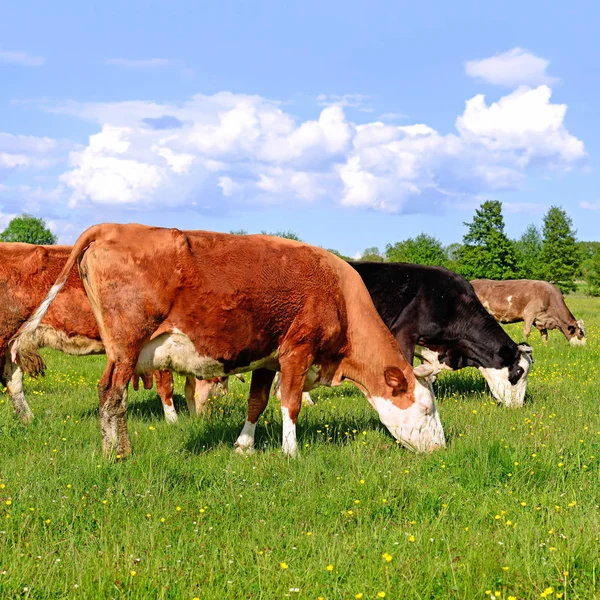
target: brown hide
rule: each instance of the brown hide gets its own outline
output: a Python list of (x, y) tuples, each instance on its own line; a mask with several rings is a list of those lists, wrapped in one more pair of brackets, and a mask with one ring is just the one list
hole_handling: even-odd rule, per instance
[(573, 338), (581, 339), (585, 338), (585, 333), (568, 308), (560, 291), (557, 287), (545, 281), (531, 280), (513, 280), (499, 281), (482, 279), (471, 281), (476, 294), (486, 309), (501, 323), (512, 323), (524, 321), (525, 337), (529, 335), (532, 326), (538, 327), (545, 341), (548, 329), (559, 329), (569, 341)]
[[(65, 263), (71, 251), (71, 247), (63, 246), (38, 246), (21, 243), (0, 243), (0, 356), (4, 357), (7, 351), (8, 343), (43, 300)], [(65, 285), (43, 319), (42, 323), (53, 329), (64, 333), (67, 337), (82, 336), (92, 341), (101, 342), (97, 325), (78, 274), (75, 270), (70, 275)]]
[[(343, 261), (323, 250), (293, 241), (263, 236), (235, 236), (210, 232), (173, 230), (133, 225), (110, 225), (93, 228), (99, 230), (83, 255), (80, 268), (100, 325), (109, 356), (130, 356), (133, 361), (146, 341), (167, 332), (181, 331), (191, 339), (198, 354), (222, 362), (226, 374), (243, 370), (281, 348), (283, 353), (297, 346), (308, 347), (315, 364), (322, 365), (327, 378), (346, 377), (370, 388), (371, 395), (385, 396), (390, 393), (381, 374), (386, 366), (395, 366), (400, 372), (402, 391), (396, 394), (398, 406), (407, 407), (412, 401), (410, 393), (415, 384), (412, 370), (400, 352), (395, 341), (378, 316), (359, 275)], [(374, 363), (377, 376), (364, 363)], [(348, 319), (348, 307), (352, 303), (352, 323)], [(345, 371), (339, 370), (343, 359)]]
[[(11, 361), (7, 354), (9, 342), (40, 304), (61, 271), (73, 247), (63, 246), (40, 246), (21, 243), (0, 243), (0, 376), (6, 386), (5, 360)], [(37, 347), (50, 347), (69, 354), (85, 355), (105, 353), (96, 320), (77, 271), (73, 270), (45, 316), (20, 363), (25, 371), (34, 376), (43, 372), (44, 363), (37, 351)], [(25, 402), (23, 409), (27, 414), (20, 414), (24, 420), (30, 420), (32, 416)], [(169, 373), (164, 377), (173, 379)], [(15, 407), (21, 413), (19, 406), (15, 403)]]

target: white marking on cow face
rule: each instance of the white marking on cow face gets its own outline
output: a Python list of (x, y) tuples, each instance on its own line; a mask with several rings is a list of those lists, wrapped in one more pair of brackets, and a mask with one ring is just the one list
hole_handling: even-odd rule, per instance
[(246, 420), (243, 428), (235, 443), (237, 453), (244, 454), (252, 453), (254, 449), (255, 434), (256, 424)]
[(414, 353), (416, 357), (420, 359), (424, 363), (426, 363), (432, 366), (436, 372), (431, 374), (429, 378), (432, 383), (435, 381), (437, 373), (438, 373), (442, 370), (453, 370), (449, 366), (439, 361), (439, 353), (422, 346), (416, 345)]
[(296, 436), (296, 426), (289, 415), (289, 411), (287, 407), (282, 406), (281, 409), (283, 426), (282, 439), (282, 453), (294, 458), (297, 454), (298, 450)]
[(584, 323), (582, 319), (576, 321), (576, 329), (574, 334), (569, 340), (569, 344), (572, 346), (582, 346), (586, 344), (586, 336), (585, 332)]
[(391, 400), (380, 397), (370, 397), (369, 400), (377, 411), (381, 421), (395, 438), (407, 448), (420, 452), (432, 451), (445, 446), (445, 437), (439, 416), (435, 404), (432, 386), (428, 380), (417, 376), (414, 391), (415, 401), (408, 409), (399, 409)]
[(478, 367), (487, 383), (493, 396), (501, 403), (508, 407), (523, 407), (527, 384), (527, 380), (533, 360), (529, 352), (521, 351), (518, 365), (523, 369), (523, 374), (514, 386), (508, 381), (509, 373), (508, 366), (500, 369)]

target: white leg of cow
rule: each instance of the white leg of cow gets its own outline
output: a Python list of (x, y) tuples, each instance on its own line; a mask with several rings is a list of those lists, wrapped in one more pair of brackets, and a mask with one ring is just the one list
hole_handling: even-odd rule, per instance
[(303, 392), (302, 397), (302, 403), (308, 406), (314, 406), (314, 403), (311, 398), (309, 393), (307, 392)]
[[(312, 364), (314, 357), (309, 346), (296, 346), (288, 349), (283, 346), (280, 349), (281, 383), (282, 441), (282, 452), (291, 457), (297, 456), (298, 450), (296, 438), (296, 424), (302, 403), (302, 393), (307, 382), (307, 375)], [(293, 332), (291, 332), (291, 336), (293, 340)]]
[(246, 420), (243, 428), (235, 443), (236, 451), (241, 454), (248, 454), (254, 451), (256, 423), (251, 423), (250, 421)]
[(192, 376), (187, 376), (185, 386), (185, 395), (190, 415), (195, 416), (201, 415), (205, 410), (211, 392), (214, 386), (213, 382), (209, 380), (198, 380)]
[(168, 371), (155, 371), (154, 375), (157, 391), (161, 400), (166, 422), (169, 423), (177, 423), (178, 417), (173, 401), (174, 385), (173, 374)]
[[(281, 400), (281, 375), (278, 371), (275, 376), (273, 387), (273, 393), (280, 402)], [(302, 403), (308, 406), (314, 406), (314, 402), (311, 398), (309, 392), (302, 392)]]
[(282, 453), (291, 457), (296, 457), (298, 453), (298, 448), (296, 434), (296, 424), (290, 416), (290, 413), (287, 407), (283, 406), (281, 407), (282, 419)]
[(26, 424), (30, 423), (33, 419), (33, 414), (26, 400), (23, 389), (23, 372), (19, 366), (11, 361), (9, 356), (7, 356), (4, 368), (4, 376), (6, 383), (7, 391), (10, 397), (14, 407), (20, 419)]
[(268, 404), (269, 395), (273, 381), (274, 372), (263, 369), (258, 369), (253, 373), (248, 400), (248, 409), (247, 418), (243, 428), (235, 444), (237, 453), (244, 454), (253, 452), (255, 439), (256, 422)]

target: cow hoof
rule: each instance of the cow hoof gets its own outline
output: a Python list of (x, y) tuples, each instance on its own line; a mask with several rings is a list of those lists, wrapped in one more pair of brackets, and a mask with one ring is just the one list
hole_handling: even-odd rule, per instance
[(21, 421), (24, 425), (29, 425), (34, 420), (34, 416), (32, 412), (27, 412), (19, 415), (19, 417)]
[(282, 454), (288, 458), (293, 459), (299, 458), (299, 453), (297, 448), (282, 448)]
[(165, 421), (170, 424), (179, 422), (178, 421), (178, 416), (176, 412), (166, 411), (165, 412)]
[(245, 456), (249, 456), (255, 453), (255, 448), (252, 446), (246, 446), (236, 445), (235, 448), (235, 452), (240, 455)]

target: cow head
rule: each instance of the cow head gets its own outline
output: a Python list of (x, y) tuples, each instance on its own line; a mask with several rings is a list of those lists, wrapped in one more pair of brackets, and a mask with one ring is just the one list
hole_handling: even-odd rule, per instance
[(533, 362), (532, 349), (529, 345), (522, 343), (517, 346), (515, 354), (507, 348), (506, 349), (511, 355), (510, 361), (505, 361), (508, 365), (500, 369), (478, 367), (489, 386), (492, 394), (498, 401), (506, 406), (513, 407), (523, 407), (528, 375)]
[(397, 367), (385, 367), (384, 374), (386, 389), (385, 395), (381, 396), (368, 395), (369, 401), (377, 411), (381, 421), (398, 441), (407, 448), (420, 452), (431, 451), (445, 446), (445, 438), (439, 415), (436, 409), (431, 379), (440, 371), (431, 365), (423, 364), (413, 370), (415, 378), (414, 387), (410, 387), (404, 372)]
[(570, 325), (568, 328), (569, 333), (571, 336), (569, 339), (569, 344), (573, 346), (578, 346), (585, 345), (586, 343), (584, 324), (583, 320), (579, 319), (581, 320), (577, 320), (575, 325)]

